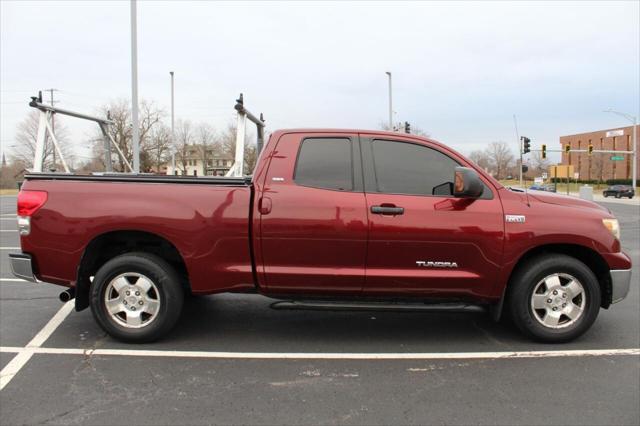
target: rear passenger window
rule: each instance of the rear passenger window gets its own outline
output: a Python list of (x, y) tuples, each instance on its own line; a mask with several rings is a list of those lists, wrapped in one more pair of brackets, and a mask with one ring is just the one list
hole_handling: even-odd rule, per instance
[(418, 144), (381, 140), (374, 140), (372, 144), (376, 179), (378, 192), (396, 194), (428, 195), (445, 196), (452, 195), (455, 167), (460, 165), (448, 156), (436, 150)]
[(346, 138), (312, 138), (303, 140), (299, 152), (293, 180), (300, 185), (336, 190), (349, 191), (353, 189), (352, 157), (351, 140)]

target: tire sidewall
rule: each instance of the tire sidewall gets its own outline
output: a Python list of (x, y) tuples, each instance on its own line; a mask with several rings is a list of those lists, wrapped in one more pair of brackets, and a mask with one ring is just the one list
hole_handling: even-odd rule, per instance
[[(515, 288), (511, 295), (511, 314), (518, 327), (524, 332), (537, 340), (554, 343), (569, 341), (583, 334), (594, 322), (599, 312), (601, 300), (600, 287), (594, 274), (585, 264), (572, 257), (561, 255), (547, 255), (535, 259), (527, 264), (519, 273), (514, 284)], [(536, 319), (531, 304), (531, 296), (537, 284), (546, 277), (555, 273), (564, 273), (575, 277), (582, 285), (586, 298), (586, 304), (582, 315), (577, 322), (564, 328), (556, 329), (547, 328)]]
[[(93, 315), (100, 326), (110, 335), (120, 340), (130, 342), (149, 342), (157, 339), (170, 330), (178, 319), (183, 304), (183, 294), (176, 275), (172, 267), (158, 257), (144, 253), (131, 253), (116, 257), (105, 263), (98, 271), (94, 277), (90, 290), (90, 304)], [(158, 297), (160, 301), (160, 308), (155, 319), (149, 325), (139, 328), (128, 328), (121, 325), (112, 319), (104, 304), (104, 296), (109, 283), (120, 274), (133, 272), (144, 275), (154, 283), (158, 290)]]

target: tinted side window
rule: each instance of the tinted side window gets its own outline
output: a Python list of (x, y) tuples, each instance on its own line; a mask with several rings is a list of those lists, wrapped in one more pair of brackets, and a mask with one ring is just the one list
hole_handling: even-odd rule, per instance
[(346, 138), (314, 138), (306, 139), (302, 142), (298, 156), (294, 177), (295, 182), (302, 185), (329, 189), (349, 191), (353, 189), (352, 158), (351, 141)]
[(415, 144), (381, 140), (373, 140), (372, 145), (375, 171), (378, 191), (386, 193), (424, 195), (436, 195), (443, 196), (452, 195), (453, 184), (455, 173), (455, 167), (460, 165), (449, 157), (431, 148)]

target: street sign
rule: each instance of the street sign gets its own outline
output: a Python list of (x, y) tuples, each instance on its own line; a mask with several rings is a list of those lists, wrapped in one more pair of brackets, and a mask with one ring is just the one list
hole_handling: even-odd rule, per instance
[(610, 159), (612, 161), (622, 161), (624, 160), (624, 156), (611, 156)]
[(573, 174), (575, 180), (578, 180), (579, 178), (579, 172), (574, 172), (574, 176)]
[(620, 130), (615, 130), (607, 131), (606, 133), (606, 137), (624, 136), (624, 130), (622, 129), (618, 129)]
[(542, 175), (542, 179), (546, 180), (548, 178), (548, 174), (545, 172), (543, 172)]

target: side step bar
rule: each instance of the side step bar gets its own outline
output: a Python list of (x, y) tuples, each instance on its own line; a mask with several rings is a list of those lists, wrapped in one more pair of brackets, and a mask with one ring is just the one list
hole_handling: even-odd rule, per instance
[(314, 310), (337, 311), (382, 311), (405, 312), (486, 312), (485, 308), (481, 306), (462, 303), (446, 303), (430, 304), (410, 303), (376, 302), (357, 302), (341, 301), (337, 302), (327, 301), (278, 301), (270, 305), (271, 309), (282, 310)]

